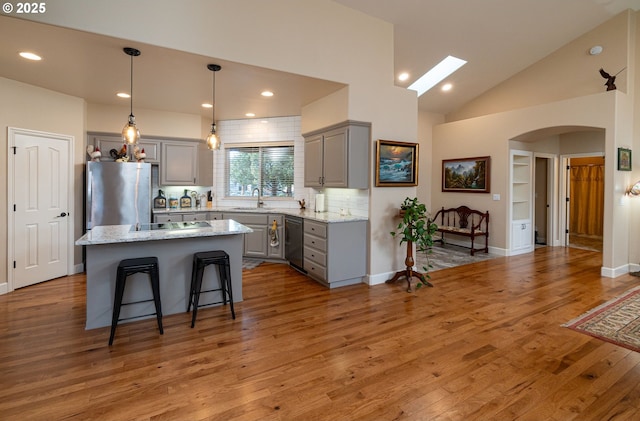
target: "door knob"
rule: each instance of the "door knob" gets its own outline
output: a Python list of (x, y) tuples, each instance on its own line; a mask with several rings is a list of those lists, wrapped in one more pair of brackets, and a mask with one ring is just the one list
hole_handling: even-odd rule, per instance
[(63, 212), (61, 214), (56, 217), (66, 217), (67, 215), (67, 213)]

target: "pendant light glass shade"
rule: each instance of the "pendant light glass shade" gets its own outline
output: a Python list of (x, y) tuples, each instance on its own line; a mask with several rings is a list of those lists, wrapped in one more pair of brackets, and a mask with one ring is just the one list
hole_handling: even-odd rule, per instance
[(216, 133), (216, 125), (212, 123), (211, 131), (207, 137), (206, 140), (206, 144), (209, 150), (219, 150), (221, 145), (221, 143)]
[(122, 131), (122, 137), (125, 144), (132, 145), (137, 144), (140, 138), (140, 132), (135, 123), (135, 117), (131, 114), (127, 123), (124, 127)]
[(135, 123), (135, 119), (132, 108), (133, 94), (133, 56), (140, 56), (140, 51), (134, 48), (125, 47), (123, 50), (131, 58), (130, 65), (130, 114), (126, 123), (122, 131), (122, 137), (124, 144), (133, 145), (137, 144), (140, 138), (140, 132)]
[(219, 150), (221, 146), (221, 142), (219, 138), (216, 133), (215, 112), (215, 73), (220, 70), (221, 70), (221, 66), (216, 64), (208, 64), (207, 67), (209, 70), (213, 72), (213, 79), (212, 102), (212, 121), (211, 130), (209, 134), (205, 140), (207, 145), (208, 149), (213, 150)]

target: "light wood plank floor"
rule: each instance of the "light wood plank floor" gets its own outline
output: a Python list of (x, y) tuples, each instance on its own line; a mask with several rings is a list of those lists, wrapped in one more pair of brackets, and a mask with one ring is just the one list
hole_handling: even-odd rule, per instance
[(237, 319), (232, 321), (226, 308), (202, 308), (195, 330), (190, 328), (188, 313), (164, 317), (165, 334), (159, 337), (154, 319), (119, 325), (113, 347), (108, 347), (108, 328), (84, 331), (84, 275), (58, 279), (0, 296), (0, 420), (387, 420), (640, 420), (640, 354), (563, 328), (560, 324), (640, 283), (640, 278), (627, 275), (614, 279), (599, 277), (601, 254), (586, 250), (544, 247), (524, 256), (500, 258), (432, 273), (434, 287), (407, 294), (405, 284), (347, 287), (329, 291), (284, 265), (265, 264), (243, 273), (245, 301), (236, 305)]

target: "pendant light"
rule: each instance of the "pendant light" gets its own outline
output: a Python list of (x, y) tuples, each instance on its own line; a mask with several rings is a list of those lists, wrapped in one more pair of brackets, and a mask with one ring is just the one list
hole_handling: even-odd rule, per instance
[(134, 48), (126, 47), (123, 50), (126, 54), (130, 56), (130, 104), (130, 113), (127, 124), (123, 127), (122, 134), (123, 142), (129, 145), (133, 145), (137, 144), (140, 138), (140, 132), (135, 123), (135, 118), (132, 111), (133, 91), (133, 56), (140, 56), (140, 51)]
[(213, 80), (212, 103), (212, 122), (211, 131), (205, 140), (208, 148), (211, 150), (219, 150), (221, 145), (220, 140), (216, 133), (215, 112), (215, 73), (221, 70), (221, 66), (216, 64), (208, 64), (207, 67), (209, 70), (213, 72)]

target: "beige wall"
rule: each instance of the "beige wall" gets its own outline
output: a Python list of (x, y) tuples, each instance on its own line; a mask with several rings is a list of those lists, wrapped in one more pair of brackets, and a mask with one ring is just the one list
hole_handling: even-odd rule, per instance
[[(71, 212), (74, 216), (74, 232), (75, 238), (79, 238), (82, 234), (83, 201), (82, 196), (84, 151), (85, 115), (85, 104), (84, 100), (0, 77), (0, 90), (2, 97), (0, 104), (0, 138), (2, 146), (0, 150), (0, 160), (3, 164), (3, 168), (7, 169), (7, 127), (12, 127), (73, 136), (74, 140), (74, 182), (76, 187), (73, 193), (74, 197), (74, 208)], [(8, 202), (0, 208), (0, 219), (6, 222), (0, 225), (0, 275), (0, 284), (4, 283), (5, 277), (8, 273), (7, 246)], [(0, 172), (0, 197), (7, 198), (7, 175), (6, 170)], [(76, 248), (73, 259), (77, 265), (82, 261), (80, 248)]]
[[(576, 141), (568, 137), (568, 146), (559, 146), (558, 153), (579, 152), (600, 149), (609, 157), (615, 156), (616, 148), (628, 142), (633, 121), (629, 117), (631, 107), (629, 96), (617, 91), (612, 91), (548, 104), (434, 126), (433, 156), (434, 164), (446, 159), (491, 155), (491, 194), (444, 193), (439, 190), (440, 176), (439, 169), (433, 168), (432, 195), (432, 206), (437, 208), (441, 206), (452, 207), (463, 205), (482, 210), (489, 210), (491, 215), (490, 248), (508, 255), (509, 243), (508, 219), (509, 187), (509, 156), (510, 140), (527, 133), (550, 127), (598, 127), (604, 130), (604, 148), (595, 147), (592, 140), (582, 151)], [(630, 181), (629, 174), (614, 170), (615, 160), (607, 159), (605, 167), (605, 233), (603, 259), (603, 270), (612, 274), (628, 263), (628, 247), (629, 209), (628, 202), (624, 195), (625, 187)], [(540, 149), (546, 152), (552, 150), (554, 141), (550, 138), (545, 138)], [(522, 143), (530, 150), (538, 150), (535, 143)], [(492, 194), (500, 194), (500, 200), (495, 202), (492, 198)]]
[(433, 138), (432, 127), (436, 125), (444, 123), (444, 115), (425, 112), (420, 112), (418, 124), (419, 152), (419, 183), (417, 189), (417, 196), (421, 202), (425, 204), (428, 210), (433, 214), (439, 209), (434, 209), (431, 205), (431, 199), (432, 179), (436, 176), (437, 170), (434, 174), (434, 167), (438, 164), (432, 158), (432, 150)]
[[(174, 138), (197, 139), (204, 139), (210, 130), (211, 120), (204, 118), (199, 115), (178, 113), (164, 111), (135, 108), (134, 112), (136, 119), (136, 123), (141, 132), (141, 136), (162, 136)], [(130, 111), (128, 107), (121, 107), (101, 104), (87, 103), (87, 132), (113, 133), (118, 134), (126, 122)]]
[[(631, 72), (629, 68), (628, 51), (631, 45), (629, 35), (634, 29), (636, 14), (631, 11), (625, 11), (557, 50), (548, 56), (466, 104), (458, 110), (447, 115), (447, 122), (562, 100), (606, 91), (605, 80), (597, 71), (602, 67), (612, 75), (626, 67), (616, 78), (617, 89), (623, 92), (628, 91)], [(603, 52), (595, 56), (589, 55), (588, 50), (595, 45), (603, 45)]]
[[(341, 91), (337, 96), (305, 108), (301, 118), (304, 132), (347, 119), (372, 122), (372, 144), (378, 138), (417, 141), (417, 100), (415, 92), (393, 86), (393, 26), (387, 23), (327, 0), (271, 0), (267, 2), (258, 0), (241, 0), (232, 2), (190, 1), (187, 9), (183, 3), (165, 0), (90, 2), (82, 0), (67, 0), (64, 4), (42, 15), (28, 17), (34, 20), (195, 53), (202, 55), (345, 83), (349, 91)], [(393, 217), (404, 197), (416, 195), (416, 188), (385, 189), (371, 188), (370, 193), (370, 234), (369, 267), (370, 283), (384, 282), (391, 273), (403, 267), (404, 251), (388, 235), (394, 224)], [(171, 22), (170, 26), (158, 26), (158, 22)], [(215, 16), (215, 25), (211, 25), (211, 16)]]

